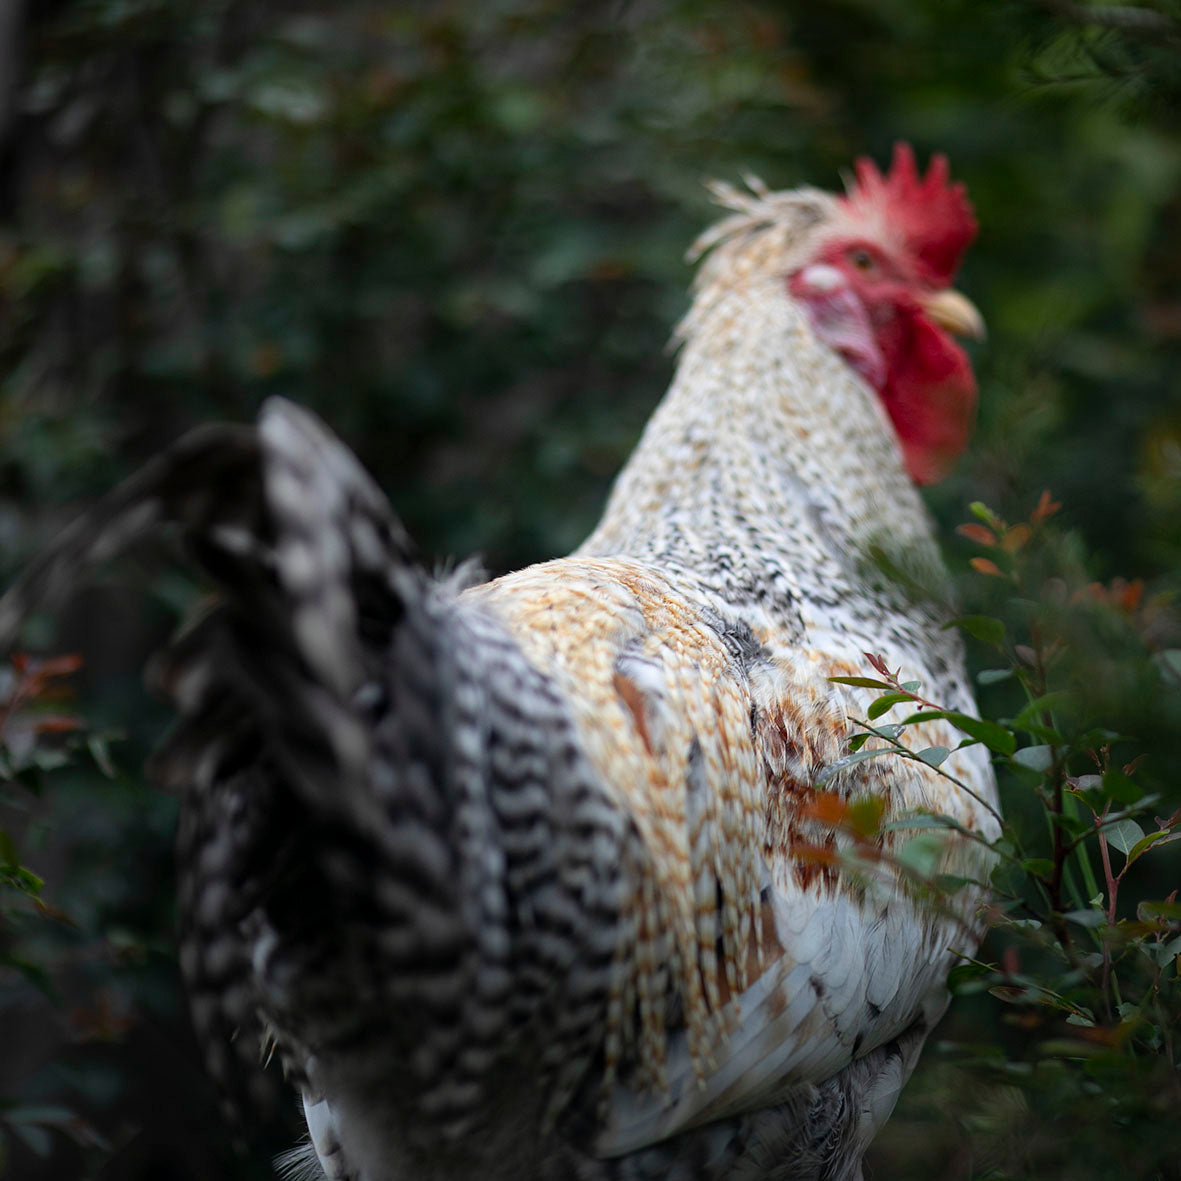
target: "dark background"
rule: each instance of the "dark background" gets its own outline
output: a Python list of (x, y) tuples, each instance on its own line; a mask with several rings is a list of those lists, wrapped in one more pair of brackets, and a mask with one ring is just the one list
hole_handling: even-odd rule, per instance
[[(242, 0), (0, 0), (0, 572), (8, 576), (70, 516), (190, 425), (213, 418), (250, 419), (263, 398), (278, 393), (318, 409), (374, 472), (426, 553), (441, 559), (481, 552), (493, 573), (564, 552), (582, 539), (674, 367), (668, 334), (687, 303), (686, 245), (714, 216), (700, 181), (753, 171), (778, 188), (806, 182), (833, 189), (859, 153), (885, 161), (896, 138), (948, 156), (975, 203), (982, 229), (958, 282), (984, 312), (991, 338), (973, 351), (982, 392), (977, 441), (951, 478), (928, 495), (946, 536), (976, 498), (1018, 519), (1052, 488), (1087, 578), (1142, 577), (1159, 603), (1176, 594), (1181, 543), (1181, 141), (1181, 4), (1091, 6), (1050, 0), (884, 0), (580, 3), (522, 0), (307, 4)], [(141, 564), (113, 572), (28, 643), (85, 651), (82, 709), (95, 727), (119, 726), (114, 779), (75, 767), (46, 777), (40, 797), (6, 784), (4, 821), (60, 917), (4, 913), (0, 990), (0, 1155), (11, 1177), (201, 1180), (267, 1174), (234, 1161), (188, 1032), (174, 961), (171, 843), (176, 801), (143, 784), (141, 759), (167, 718), (139, 689), (138, 663), (194, 592), (182, 574)], [(955, 1071), (933, 1048), (871, 1160), (879, 1178), (1154, 1176), (1137, 1148), (1179, 1116), (1130, 1129), (1032, 1109), (1028, 1089)], [(1155, 701), (1121, 695), (1111, 708), (1144, 719), (1163, 792), (1177, 794), (1170, 734)], [(993, 1011), (968, 1005), (948, 1028), (987, 1042), (1012, 1036)], [(971, 550), (951, 540), (948, 563), (959, 573)], [(1178, 880), (1176, 857), (1158, 871), (1162, 893)]]

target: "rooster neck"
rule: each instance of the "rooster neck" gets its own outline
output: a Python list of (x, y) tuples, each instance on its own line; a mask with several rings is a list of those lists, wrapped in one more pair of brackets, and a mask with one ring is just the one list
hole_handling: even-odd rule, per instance
[(738, 612), (786, 632), (829, 630), (835, 617), (881, 628), (885, 616), (913, 611), (914, 605), (872, 570), (875, 550), (882, 550), (929, 586), (942, 580), (927, 510), (905, 472), (891, 425), (876, 398), (839, 358), (819, 344), (779, 278), (763, 278), (716, 299), (691, 325), (674, 382), (616, 483), (603, 518), (578, 553), (624, 556), (681, 572)]

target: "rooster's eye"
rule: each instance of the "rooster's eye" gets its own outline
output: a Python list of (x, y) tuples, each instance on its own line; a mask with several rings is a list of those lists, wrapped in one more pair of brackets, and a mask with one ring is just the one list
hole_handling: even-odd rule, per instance
[(854, 248), (848, 252), (847, 257), (853, 266), (862, 271), (869, 271), (873, 269), (875, 265), (872, 255), (866, 250), (862, 248)]

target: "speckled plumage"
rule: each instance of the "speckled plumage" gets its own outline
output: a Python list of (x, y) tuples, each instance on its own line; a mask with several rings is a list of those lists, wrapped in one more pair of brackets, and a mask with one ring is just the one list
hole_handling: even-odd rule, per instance
[[(312, 1141), (283, 1164), (290, 1176), (368, 1181), (492, 1178), (851, 1180), (944, 1005), (949, 949), (971, 944), (974, 894), (952, 915), (916, 903), (888, 874), (869, 884), (800, 858), (797, 848), (814, 836), (801, 814), (820, 771), (838, 759), (871, 694), (827, 679), (859, 671), (870, 649), (951, 708), (973, 710), (958, 639), (936, 610), (876, 572), (875, 546), (928, 583), (941, 577), (930, 524), (880, 402), (841, 358), (819, 343), (784, 280), (851, 216), (840, 200), (812, 190), (772, 195), (756, 185), (750, 195), (718, 189), (734, 214), (712, 232), (674, 383), (617, 483), (602, 521), (576, 554), (476, 586), (428, 579), (378, 489), (312, 416), (280, 402), (267, 404), (256, 432), (209, 429), (185, 440), (68, 534), (0, 605), (0, 631), (148, 525), (179, 520), (197, 560), (223, 587), (223, 600), (160, 660), (155, 678), (176, 699), (184, 721), (156, 762), (162, 778), (181, 788), (182, 962), (213, 1071), (232, 1084), (236, 1060), (272, 1043), (303, 1099)], [(889, 818), (931, 807), (991, 836), (994, 821), (976, 800), (916, 761), (880, 758), (843, 769), (827, 785), (845, 797), (882, 796)], [(947, 766), (989, 804), (996, 792), (982, 747), (955, 752)], [(957, 745), (945, 722), (915, 727), (910, 743)], [(962, 841), (945, 854), (948, 868), (970, 869), (974, 847)]]

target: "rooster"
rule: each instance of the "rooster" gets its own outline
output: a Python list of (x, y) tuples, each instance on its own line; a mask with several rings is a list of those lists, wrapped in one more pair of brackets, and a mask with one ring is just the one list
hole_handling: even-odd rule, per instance
[[(983, 747), (958, 749), (947, 762), (959, 785), (915, 759), (841, 760), (870, 695), (845, 683), (870, 649), (950, 709), (974, 710), (959, 641), (938, 607), (906, 587), (941, 575), (930, 520), (915, 485), (939, 479), (967, 444), (977, 395), (970, 363), (951, 334), (980, 335), (980, 314), (949, 285), (976, 228), (969, 201), (937, 156), (923, 177), (903, 144), (886, 175), (863, 159), (846, 194), (714, 187), (729, 214), (697, 242), (702, 265), (672, 385), (615, 485), (602, 521), (574, 554), (489, 581), (429, 577), (380, 491), (347, 450), (308, 412), (269, 401), (255, 428), (208, 427), (190, 434), (67, 531), (0, 604), (0, 635), (150, 527), (178, 524), (194, 560), (221, 587), (218, 601), (176, 639), (151, 674), (182, 715), (154, 770), (180, 793), (181, 964), (212, 1072), (232, 1087), (239, 1060), (275, 1052), (301, 1098), (310, 1137), (280, 1163), (291, 1178), (393, 1179), (853, 1179), (947, 1001), (945, 978), (955, 952), (975, 941), (978, 892), (936, 909), (907, 888), (891, 858), (903, 838), (887, 822), (933, 810), (988, 840), (996, 834), (995, 785)], [(840, 800), (878, 799), (885, 808), (874, 875), (841, 872), (845, 836), (817, 833), (809, 803), (821, 778)], [(942, 868), (978, 877), (977, 845), (957, 838), (944, 849)], [(908, 741), (957, 746), (947, 722), (911, 726)], [(905, 586), (881, 575), (874, 553), (916, 574)]]

